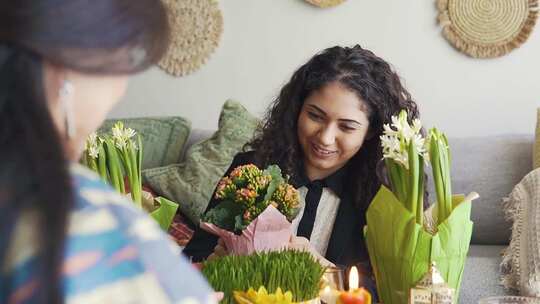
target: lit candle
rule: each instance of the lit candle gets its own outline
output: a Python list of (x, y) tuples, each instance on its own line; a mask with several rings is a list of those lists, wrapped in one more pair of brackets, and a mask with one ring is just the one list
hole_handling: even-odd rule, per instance
[(340, 304), (371, 304), (371, 296), (368, 291), (363, 288), (359, 288), (359, 276), (357, 268), (353, 266), (350, 272), (349, 277), (349, 290), (345, 292), (341, 292), (337, 302)]

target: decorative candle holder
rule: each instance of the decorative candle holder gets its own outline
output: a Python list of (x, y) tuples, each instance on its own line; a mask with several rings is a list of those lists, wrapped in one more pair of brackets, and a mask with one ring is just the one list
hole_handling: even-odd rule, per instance
[(327, 267), (321, 279), (321, 289), (323, 289), (324, 290), (328, 285), (330, 289), (341, 291), (345, 289), (344, 284), (344, 270), (338, 267)]
[(423, 278), (419, 281), (415, 287), (410, 290), (409, 304), (453, 304), (454, 300), (455, 290), (447, 285), (436, 267), (435, 263), (433, 261), (429, 270)]
[(365, 289), (361, 287), (359, 289), (359, 276), (357, 268), (354, 265), (351, 269), (349, 276), (349, 287), (348, 291), (344, 291), (340, 292), (338, 297), (336, 303), (341, 304), (371, 304), (371, 294)]

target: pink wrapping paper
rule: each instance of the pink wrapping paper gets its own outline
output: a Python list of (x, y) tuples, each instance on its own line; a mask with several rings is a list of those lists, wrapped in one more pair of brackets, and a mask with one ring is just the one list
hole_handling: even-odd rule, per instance
[(220, 228), (213, 224), (201, 222), (200, 227), (205, 230), (222, 238), (226, 246), (229, 253), (236, 255), (247, 255), (254, 252), (269, 251), (274, 251), (282, 249), (288, 244), (292, 234), (291, 229), (291, 223), (287, 221), (286, 217), (282, 214), (274, 207), (270, 205), (254, 220), (250, 224), (249, 226), (242, 231), (241, 236), (234, 233)]

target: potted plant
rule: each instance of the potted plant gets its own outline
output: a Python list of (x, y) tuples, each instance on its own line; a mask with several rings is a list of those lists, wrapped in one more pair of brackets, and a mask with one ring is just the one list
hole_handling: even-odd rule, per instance
[(240, 256), (232, 255), (204, 262), (202, 266), (202, 272), (214, 289), (224, 293), (223, 303), (228, 304), (237, 303), (233, 293), (237, 291), (237, 298), (242, 298), (247, 301), (256, 302), (257, 297), (262, 298), (278, 298), (284, 301), (289, 297), (294, 302), (301, 302), (313, 300), (318, 298), (321, 279), (325, 269), (307, 252), (292, 250), (266, 252)]
[(292, 233), (291, 228), (291, 223), (298, 213), (299, 207), (299, 195), (297, 190), (282, 176), (280, 168), (274, 164), (263, 170), (252, 164), (248, 164), (237, 167), (227, 176), (222, 178), (217, 185), (215, 197), (219, 202), (217, 206), (211, 209), (204, 214), (200, 225), (202, 229), (206, 230), (222, 238), (228, 250), (232, 254), (240, 255), (263, 251), (283, 249), (289, 241)]
[(143, 147), (141, 138), (134, 129), (124, 127), (123, 122), (117, 122), (112, 128), (110, 133), (98, 135), (97, 133), (90, 134), (86, 141), (85, 149), (82, 157), (81, 162), (99, 175), (103, 181), (109, 184), (120, 193), (125, 195), (129, 194), (135, 204), (148, 212), (158, 223), (162, 229), (167, 230), (172, 222), (178, 208), (178, 204), (162, 197), (153, 198), (151, 194), (142, 190), (141, 166), (143, 155)]
[[(429, 270), (433, 262), (435, 262), (445, 282), (458, 292), (474, 223), (470, 222), (471, 203), (478, 195), (474, 192), (467, 196), (459, 195), (452, 195), (450, 169), (451, 161), (449, 145), (445, 135), (436, 129), (431, 129), (426, 139), (421, 133), (421, 124), (418, 119), (409, 124), (406, 111), (402, 111), (399, 115), (392, 117), (392, 125), (385, 125), (381, 140), (387, 173), (390, 181), (390, 185), (381, 187), (371, 203), (366, 215), (367, 224), (364, 230), (368, 249), (377, 284), (380, 300), (386, 304), (407, 304), (410, 290)], [(425, 164), (431, 164), (434, 179), (437, 201), (427, 210), (423, 211), (424, 183), (424, 169)]]

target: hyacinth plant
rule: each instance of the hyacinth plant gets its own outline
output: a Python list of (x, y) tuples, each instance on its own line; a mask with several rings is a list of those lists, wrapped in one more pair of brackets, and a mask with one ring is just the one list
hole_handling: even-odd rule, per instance
[[(137, 135), (133, 129), (129, 128), (125, 128), (122, 122), (117, 122), (112, 129), (112, 140), (117, 149), (120, 160), (123, 166), (124, 171), (127, 176), (129, 183), (131, 196), (134, 202), (141, 205), (142, 201), (142, 158), (143, 148), (140, 135)], [(136, 136), (136, 142), (132, 138)]]
[(426, 158), (425, 140), (420, 133), (422, 127), (419, 119), (414, 119), (412, 126), (408, 123), (406, 111), (401, 111), (398, 116), (392, 116), (392, 125), (384, 124), (384, 135), (381, 136), (381, 142), (383, 150), (383, 154), (392, 189), (397, 198), (404, 203), (409, 212), (416, 215), (416, 222), (421, 225), (423, 221), (424, 166)]
[[(122, 122), (116, 122), (112, 128), (110, 134), (103, 134), (99, 137), (97, 133), (90, 134), (86, 140), (85, 149), (82, 158), (82, 163), (98, 174), (102, 180), (109, 184), (121, 194), (129, 194), (136, 205), (147, 210), (163, 229), (167, 229), (170, 225), (178, 207), (176, 203), (170, 201), (162, 197), (155, 198), (159, 204), (159, 208), (154, 208), (153, 199), (150, 207), (143, 204), (142, 177), (142, 167), (143, 147), (140, 135), (133, 129), (125, 127)], [(128, 184), (124, 183), (127, 179)]]
[(126, 186), (124, 180), (124, 174), (126, 175), (129, 183), (129, 191), (132, 198), (135, 203), (140, 206), (142, 203), (142, 178), (141, 174), (142, 158), (142, 145), (140, 136), (131, 128), (125, 128), (122, 122), (117, 122), (113, 127), (111, 131), (113, 136), (105, 135), (101, 137), (94, 133), (90, 134), (86, 142), (85, 151), (82, 159), (83, 163), (93, 170), (98, 173), (103, 180), (108, 183), (121, 193), (126, 194)]
[[(435, 128), (429, 130), (427, 138), (423, 138), (421, 122), (416, 119), (409, 123), (407, 112), (403, 111), (397, 116), (392, 117), (392, 123), (385, 125), (381, 141), (385, 164), (390, 182), (390, 189), (383, 185), (372, 201), (366, 214), (367, 224), (364, 232), (372, 266), (375, 274), (379, 296), (385, 304), (407, 303), (410, 288), (414, 286), (428, 270), (432, 262), (436, 262), (446, 282), (459, 293), (459, 288), (471, 237), (473, 224), (470, 220), (471, 201), (478, 195), (474, 192), (466, 197), (462, 195), (452, 195), (450, 168), (451, 160), (448, 141), (445, 135)], [(431, 165), (437, 201), (430, 209), (423, 211), (425, 183), (424, 170), (425, 165)]]
[(402, 110), (398, 116), (392, 116), (392, 125), (384, 124), (384, 133), (381, 137), (381, 143), (383, 150), (383, 156), (393, 192), (396, 196), (415, 217), (417, 223), (423, 225), (424, 214), (423, 205), (425, 187), (424, 176), (424, 166), (431, 164), (437, 200), (437, 224), (442, 223), (452, 211), (452, 200), (450, 166), (451, 162), (448, 141), (445, 134), (435, 128), (430, 129), (426, 139), (421, 133), (422, 126), (419, 119), (415, 119), (409, 124), (406, 111)]
[(252, 164), (236, 167), (228, 176), (222, 178), (219, 182), (216, 189), (215, 198), (221, 201), (216, 207), (208, 211), (203, 217), (203, 221), (214, 224), (223, 229), (239, 233), (244, 229), (269, 206), (272, 205), (286, 217), (290, 223), (298, 213), (299, 203), (299, 196), (298, 191), (283, 178), (279, 167), (274, 164), (263, 170)]

